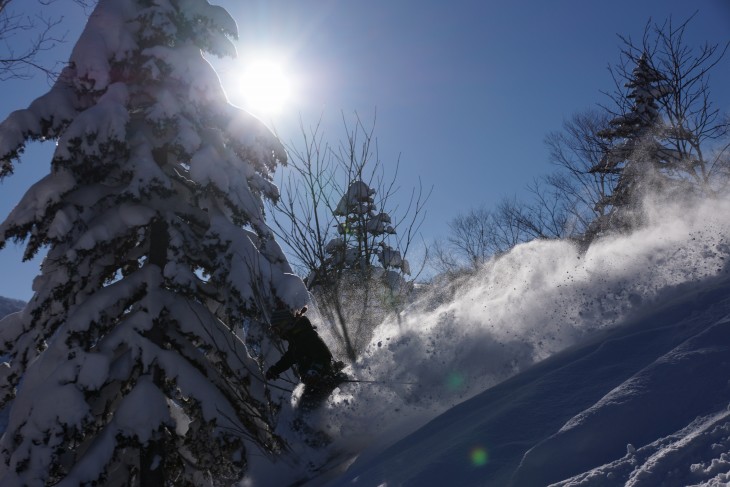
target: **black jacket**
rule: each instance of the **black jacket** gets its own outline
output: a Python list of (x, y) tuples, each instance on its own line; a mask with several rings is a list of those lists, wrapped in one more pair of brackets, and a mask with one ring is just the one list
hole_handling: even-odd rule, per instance
[(332, 373), (332, 355), (328, 348), (307, 318), (302, 315), (296, 322), (288, 333), (282, 336), (289, 344), (288, 349), (278, 362), (269, 369), (270, 374), (278, 375), (292, 367), (297, 375), (305, 384), (311, 380), (316, 380), (321, 377)]

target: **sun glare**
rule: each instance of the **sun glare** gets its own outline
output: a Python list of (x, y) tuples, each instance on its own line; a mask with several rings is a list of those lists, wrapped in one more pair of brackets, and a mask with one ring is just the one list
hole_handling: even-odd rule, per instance
[(285, 72), (281, 63), (270, 59), (258, 59), (247, 64), (242, 74), (240, 90), (247, 107), (257, 115), (274, 115), (280, 112), (285, 106), (291, 94), (291, 84), (289, 78)]

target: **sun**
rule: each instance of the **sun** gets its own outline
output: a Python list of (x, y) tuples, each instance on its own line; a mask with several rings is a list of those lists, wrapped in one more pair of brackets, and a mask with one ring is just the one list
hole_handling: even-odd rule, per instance
[(240, 92), (248, 109), (258, 115), (276, 115), (284, 109), (291, 95), (291, 85), (290, 78), (285, 71), (283, 63), (272, 58), (261, 58), (252, 60), (245, 65), (240, 80)]

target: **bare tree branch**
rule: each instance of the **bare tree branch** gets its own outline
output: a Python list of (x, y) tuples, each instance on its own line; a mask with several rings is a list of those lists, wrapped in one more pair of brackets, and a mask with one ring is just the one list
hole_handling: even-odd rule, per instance
[[(289, 145), (289, 172), (281, 179), (282, 197), (271, 210), (275, 235), (292, 256), (292, 265), (303, 276), (316, 301), (318, 311), (347, 357), (352, 361), (369, 339), (371, 331), (387, 314), (396, 312), (405, 292), (411, 287), (413, 278), (405, 279), (410, 272), (407, 255), (425, 217), (425, 208), (430, 192), (425, 192), (420, 182), (412, 191), (403, 212), (393, 201), (403, 192), (398, 183), (399, 158), (394, 162), (392, 174), (386, 177), (384, 165), (379, 156), (378, 141), (375, 135), (375, 116), (371, 125), (365, 125), (357, 113), (353, 121), (349, 121), (342, 114), (344, 136), (335, 147), (325, 141), (320, 121), (308, 130), (300, 120), (301, 142)], [(367, 188), (368, 194), (358, 196), (363, 206), (360, 210), (347, 209), (353, 187)], [(398, 282), (392, 282), (395, 274), (399, 274)]]
[[(43, 13), (41, 9), (33, 14), (24, 12), (29, 6), (29, 0), (23, 0), (23, 4), (16, 0), (0, 0), (0, 82), (12, 79), (28, 79), (41, 72), (50, 79), (54, 79), (62, 62), (58, 61), (44, 61), (40, 59), (44, 53), (51, 51), (66, 40), (66, 33), (59, 31), (63, 21), (63, 17), (51, 17)], [(95, 0), (73, 0), (73, 3), (87, 11), (95, 3)], [(36, 0), (40, 6), (47, 6), (61, 0)]]

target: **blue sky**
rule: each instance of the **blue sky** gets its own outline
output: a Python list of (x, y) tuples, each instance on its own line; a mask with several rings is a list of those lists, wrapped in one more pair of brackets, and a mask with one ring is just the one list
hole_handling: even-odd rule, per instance
[[(425, 187), (434, 187), (422, 232), (426, 241), (447, 235), (447, 222), (459, 213), (480, 204), (495, 205), (502, 197), (521, 194), (532, 178), (551, 171), (543, 141), (548, 131), (557, 130), (570, 114), (607, 100), (600, 92), (614, 87), (606, 67), (619, 59), (619, 33), (639, 39), (649, 17), (661, 22), (670, 14), (679, 21), (700, 10), (689, 28), (688, 44), (695, 45), (705, 40), (714, 43), (730, 40), (730, 3), (726, 0), (618, 0), (611, 2), (578, 0), (446, 1), (268, 0), (247, 1), (220, 0), (240, 25), (239, 58), (233, 62), (214, 62), (233, 103), (244, 104), (236, 90), (244, 64), (260, 52), (275, 52), (283, 59), (296, 93), (282, 113), (264, 120), (275, 127), (284, 140), (296, 140), (299, 116), (309, 125), (323, 115), (326, 134), (334, 142), (342, 137), (340, 113), (357, 111), (367, 122), (377, 108), (376, 131), (381, 159), (389, 171), (400, 154), (399, 180), (405, 196), (420, 177)], [(0, 183), (0, 213), (5, 217), (27, 186), (46, 172), (51, 148), (38, 145), (30, 147), (16, 175)], [(14, 279), (0, 279), (0, 296), (30, 299), (30, 284), (39, 262), (20, 265), (20, 248), (10, 243), (0, 254), (0, 270)], [(0, 101), (0, 116), (25, 106), (48, 88), (41, 77), (29, 82), (4, 82), (4, 95)], [(59, 0), (47, 13), (64, 13), (69, 42), (48, 54), (56, 59), (65, 59), (84, 23), (84, 13)], [(722, 109), (730, 111), (730, 55), (715, 71), (712, 78), (713, 98)]]

